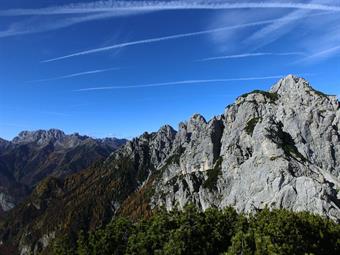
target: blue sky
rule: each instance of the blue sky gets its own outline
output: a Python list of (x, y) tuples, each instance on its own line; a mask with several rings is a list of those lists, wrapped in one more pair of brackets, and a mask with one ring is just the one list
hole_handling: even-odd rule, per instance
[(232, 1), (226, 0), (212, 1), (183, 0), (175, 1), (91, 1), (1, 0), (0, 7), (0, 137), (11, 139), (22, 130), (58, 128), (68, 133), (77, 132), (97, 137), (113, 136), (130, 138), (147, 131), (156, 131), (161, 125), (169, 124), (176, 128), (179, 122), (188, 119), (193, 113), (200, 113), (208, 119), (223, 112), (225, 106), (233, 102), (238, 95), (256, 89), (267, 90), (282, 76), (292, 73), (307, 78), (315, 88), (330, 94), (340, 94), (340, 2), (335, 0), (313, 1)]

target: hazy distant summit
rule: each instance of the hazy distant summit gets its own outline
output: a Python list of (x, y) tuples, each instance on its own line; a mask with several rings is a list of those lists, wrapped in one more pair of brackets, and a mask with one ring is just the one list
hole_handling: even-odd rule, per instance
[(127, 140), (114, 138), (96, 139), (86, 136), (82, 136), (77, 133), (69, 135), (66, 135), (63, 131), (56, 129), (49, 129), (51, 130), (22, 131), (11, 142), (0, 138), (0, 198), (0, 212), (8, 210), (14, 206), (17, 202), (22, 200), (38, 182), (48, 176), (57, 176), (61, 177), (81, 170), (89, 166), (98, 160), (106, 157), (112, 152), (124, 144)]

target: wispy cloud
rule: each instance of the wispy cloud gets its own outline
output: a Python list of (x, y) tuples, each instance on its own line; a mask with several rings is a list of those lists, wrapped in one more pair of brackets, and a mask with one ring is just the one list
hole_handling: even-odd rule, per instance
[[(43, 22), (32, 25), (24, 21), (15, 24), (6, 30), (0, 31), (0, 38), (5, 37), (29, 34), (49, 31), (67, 27), (77, 24), (86, 22), (108, 18), (133, 15), (166, 10), (198, 10), (202, 9), (209, 10), (222, 10), (245, 9), (296, 9), (306, 11), (325, 11), (340, 12), (340, 5), (330, 5), (314, 3), (289, 3), (267, 2), (255, 2), (231, 3), (225, 0), (219, 1), (214, 1), (210, 0), (204, 1), (140, 1), (110, 1), (99, 1), (88, 3), (79, 3), (66, 5), (52, 6), (44, 8), (30, 9), (16, 9), (0, 10), (0, 16), (38, 16), (39, 20), (43, 16), (54, 16), (63, 15), (62, 18), (58, 18), (52, 22)], [(70, 18), (65, 18), (64, 15), (74, 15)], [(72, 17), (78, 13), (81, 17)], [(284, 22), (285, 20), (280, 21)]]
[(297, 61), (296, 63), (301, 64), (311, 64), (339, 56), (340, 50), (340, 15), (328, 15), (321, 19), (311, 19), (308, 23), (302, 24), (309, 27), (311, 31), (309, 31), (308, 36), (303, 37), (299, 42), (305, 50), (310, 53), (306, 57), (302, 59)]
[(260, 80), (279, 79), (285, 76), (283, 75), (274, 75), (276, 76), (272, 76), (250, 77), (233, 78), (217, 79), (206, 79), (184, 80), (167, 82), (155, 83), (142, 84), (123, 86), (113, 86), (97, 87), (93, 87), (74, 90), (76, 92), (94, 91), (103, 90), (114, 90), (129, 89), (148, 88), (159, 87), (176, 86), (180, 85), (181, 86), (185, 85), (200, 84), (218, 83), (222, 83), (234, 81), (245, 81)]
[[(265, 26), (254, 33), (247, 38), (244, 43), (245, 43), (256, 49), (264, 46), (274, 42), (283, 36), (287, 34), (300, 24), (292, 21), (295, 19), (302, 19), (306, 17), (312, 18), (311, 17), (320, 15), (325, 14), (325, 12), (321, 13), (312, 13), (313, 9), (299, 9), (295, 9), (292, 11), (285, 14), (282, 18), (282, 20), (278, 19), (277, 21), (272, 23)], [(328, 6), (337, 2), (333, 0), (322, 0), (324, 5), (330, 4)], [(309, 5), (319, 5), (320, 0), (310, 0)]]
[(316, 61), (336, 54), (339, 54), (340, 50), (340, 46), (334, 46), (336, 47), (332, 47), (313, 54), (295, 62), (295, 63), (310, 62)]
[[(0, 38), (43, 32), (59, 29), (86, 22), (122, 16), (127, 16), (158, 11), (171, 10), (198, 10), (202, 9), (209, 10), (242, 10), (242, 12), (250, 11), (262, 15), (264, 11), (259, 12), (255, 9), (266, 9), (273, 13), (274, 11), (285, 12), (285, 15), (281, 18), (265, 22), (255, 22), (238, 25), (216, 29), (208, 30), (185, 34), (154, 38), (123, 43), (101, 48), (78, 52), (60, 57), (46, 60), (42, 62), (50, 62), (67, 58), (109, 50), (127, 47), (135, 45), (151, 43), (199, 35), (212, 33), (212, 36), (219, 34), (226, 34), (238, 28), (256, 26), (267, 25), (252, 34), (248, 35), (246, 39), (238, 42), (239, 47), (238, 52), (243, 46), (247, 47), (247, 51), (253, 51), (275, 41), (290, 32), (296, 27), (302, 24), (306, 25), (310, 29), (314, 29), (315, 26), (309, 27), (312, 22), (310, 17), (317, 15), (333, 14), (335, 17), (340, 11), (340, 6), (338, 0), (313, 0), (308, 3), (304, 3), (288, 2), (284, 3), (274, 2), (236, 2), (232, 3), (226, 0), (217, 1), (209, 0), (198, 0), (186, 1), (100, 1), (88, 3), (78, 3), (66, 5), (52, 6), (44, 8), (32, 9), (16, 9), (0, 10), (0, 17), (9, 16), (35, 16), (35, 18), (18, 21), (10, 25), (7, 29), (0, 31)], [(314, 36), (310, 33), (313, 38), (307, 47), (311, 53), (323, 51), (336, 46), (339, 40), (320, 45), (319, 40), (314, 40)], [(326, 34), (336, 23), (329, 24), (320, 18), (324, 32), (320, 39), (324, 37), (332, 37), (332, 34)], [(296, 44), (303, 45), (302, 41)], [(302, 21), (297, 24), (296, 20)], [(43, 16), (54, 16), (45, 18)], [(314, 19), (315, 21), (319, 22), (319, 19)], [(330, 53), (326, 56), (333, 56)], [(339, 38), (338, 34), (335, 35)]]
[(121, 48), (143, 44), (147, 44), (164, 41), (177, 39), (202, 35), (209, 34), (217, 32), (237, 29), (258, 26), (275, 22), (278, 19), (270, 19), (268, 20), (260, 21), (241, 24), (206, 30), (195, 32), (179, 34), (168, 36), (154, 38), (134, 41), (127, 42), (104, 47), (96, 48), (90, 50), (82, 51), (59, 57), (45, 60), (41, 61), (43, 63), (51, 62), (66, 59), (83, 55), (93, 54), (96, 53)]
[(49, 15), (72, 14), (86, 13), (109, 12), (140, 11), (151, 11), (174, 10), (199, 9), (217, 10), (234, 9), (247, 9), (251, 8), (264, 9), (271, 9), (275, 8), (292, 9), (317, 10), (322, 11), (340, 11), (340, 6), (336, 5), (330, 5), (314, 3), (300, 3), (288, 2), (284, 3), (280, 2), (240, 2), (230, 3), (230, 1), (214, 1), (210, 0), (202, 1), (116, 1), (110, 0), (112, 1), (100, 1), (88, 3), (80, 3), (36, 9), (12, 9), (0, 11), (0, 16), (13, 16), (36, 15)]
[[(251, 35), (244, 41), (242, 43), (253, 50), (260, 48), (275, 42), (284, 36), (289, 34), (291, 38), (295, 38), (299, 41), (293, 44), (302, 48), (311, 55), (316, 55), (313, 58), (307, 57), (311, 60), (321, 59), (317, 56), (323, 56), (332, 57), (331, 51), (328, 52), (327, 49), (332, 48), (339, 43), (340, 30), (335, 29), (339, 21), (339, 17), (338, 12), (314, 12), (310, 9), (299, 9), (286, 13), (282, 18), (282, 20), (278, 19), (277, 21), (262, 27)], [(334, 5), (339, 6), (339, 0), (323, 0), (322, 3), (329, 6)], [(308, 31), (308, 33), (301, 32), (297, 33), (291, 33), (295, 29), (304, 29), (301, 31)], [(320, 0), (311, 0), (309, 4), (314, 5), (320, 3)], [(302, 22), (294, 22), (293, 19), (298, 19)], [(323, 52), (321, 55), (315, 52)], [(321, 15), (319, 19), (315, 17)], [(327, 52), (327, 54), (322, 54)]]
[[(235, 30), (226, 32), (213, 34), (210, 38), (215, 47), (215, 51), (222, 52), (216, 55), (229, 55), (246, 52), (251, 53), (275, 48), (288, 51), (302, 51), (306, 54), (298, 59), (297, 63), (301, 63), (301, 59), (307, 58), (305, 62), (316, 63), (322, 60), (332, 58), (337, 56), (337, 52), (336, 48), (340, 42), (340, 17), (339, 12), (313, 12), (307, 9), (297, 9), (287, 10), (275, 9), (277, 10), (260, 11), (252, 9), (238, 11), (218, 13), (212, 20), (211, 26), (222, 23), (236, 23), (250, 22), (261, 19), (279, 17), (276, 21), (263, 26), (259, 26), (254, 29), (248, 29), (241, 32)], [(320, 2), (324, 4), (339, 4), (339, 0), (314, 0), (313, 3)], [(282, 44), (279, 39), (286, 43)], [(265, 47), (270, 44), (272, 46)]]
[(106, 69), (100, 69), (88, 71), (76, 73), (60, 76), (51, 78), (28, 81), (30, 83), (44, 82), (49, 81), (65, 79), (71, 78), (88, 75), (100, 73), (116, 70), (118, 70), (121, 68), (108, 68)]
[(247, 58), (251, 57), (270, 56), (306, 56), (306, 54), (302, 52), (284, 52), (280, 53), (266, 52), (259, 52), (255, 53), (248, 53), (232, 55), (228, 55), (213, 57), (200, 59), (196, 61), (201, 62), (217, 60), (232, 59)]
[[(274, 42), (278, 39), (292, 30), (297, 23), (292, 20), (296, 19), (300, 19), (310, 14), (310, 10), (303, 9), (299, 9), (289, 13), (280, 19), (260, 29), (251, 35), (246, 39), (244, 43), (251, 46), (253, 48), (259, 48)], [(320, 14), (315, 14), (318, 15)]]
[(44, 21), (38, 21), (33, 22), (29, 21), (23, 21), (17, 22), (12, 24), (8, 29), (0, 31), (0, 38), (31, 34), (45, 32), (59, 29), (68, 27), (85, 22), (97, 20), (105, 19), (118, 16), (116, 13), (95, 13), (97, 14), (84, 15), (77, 17), (65, 18), (65, 17), (50, 21), (42, 20)]

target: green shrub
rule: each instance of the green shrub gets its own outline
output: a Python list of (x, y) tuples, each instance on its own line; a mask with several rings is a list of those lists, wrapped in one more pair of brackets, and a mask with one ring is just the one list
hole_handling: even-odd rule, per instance
[(247, 122), (245, 129), (246, 133), (251, 136), (252, 136), (254, 129), (258, 122), (261, 121), (261, 118), (257, 117), (255, 117), (251, 119)]
[(214, 168), (212, 169), (207, 170), (207, 172), (208, 178), (204, 181), (203, 186), (203, 188), (209, 189), (211, 191), (216, 190), (216, 187), (217, 181), (219, 177), (222, 173), (222, 167), (221, 165), (223, 160), (222, 157), (219, 157), (215, 163), (214, 166)]
[(207, 254), (211, 255), (226, 254), (230, 255), (241, 254), (309, 254), (332, 255), (340, 254), (340, 225), (330, 220), (305, 212), (295, 213), (287, 210), (279, 209), (272, 210), (266, 209), (260, 210), (256, 214), (246, 217), (241, 214), (237, 214), (235, 210), (231, 208), (220, 210), (213, 208), (208, 209), (204, 212), (200, 211), (193, 205), (187, 205), (183, 211), (176, 210), (169, 212), (162, 210), (155, 212), (151, 218), (134, 223), (126, 219), (118, 218), (114, 220), (106, 226), (88, 234), (80, 233), (76, 246), (71, 248), (68, 236), (62, 236), (55, 242), (54, 249), (55, 254), (68, 255), (107, 255), (111, 254), (148, 255), (162, 254), (166, 255)]
[(269, 92), (260, 90), (253, 90), (252, 92), (246, 93), (240, 96), (240, 97), (244, 98), (251, 94), (261, 94), (265, 97), (269, 99), (271, 103), (273, 103), (279, 99), (279, 95), (276, 93)]

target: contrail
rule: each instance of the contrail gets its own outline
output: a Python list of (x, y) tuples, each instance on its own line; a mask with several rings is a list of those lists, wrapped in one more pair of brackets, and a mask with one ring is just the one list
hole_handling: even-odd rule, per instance
[[(278, 20), (285, 20), (281, 18), (279, 19), (271, 19), (262, 21), (247, 23), (236, 25), (206, 30), (195, 32), (188, 33), (178, 34), (167, 36), (148, 39), (134, 41), (122, 43), (104, 47), (92, 49), (90, 50), (82, 51), (59, 57), (45, 60), (41, 61), (43, 63), (51, 62), (70, 58), (78, 56), (91, 54), (110, 50), (115, 49), (127, 47), (136, 45), (147, 44), (164, 41), (196, 36), (217, 32), (230, 30), (249, 27), (257, 26), (261, 25), (268, 24), (275, 22)], [(299, 19), (297, 18), (292, 18), (292, 20)]]
[(216, 10), (239, 9), (246, 9), (250, 8), (261, 9), (273, 9), (277, 8), (290, 9), (298, 9), (324, 11), (340, 11), (340, 6), (333, 5), (306, 3), (295, 3), (291, 2), (286, 3), (272, 2), (258, 2), (232, 3), (225, 1), (144, 1), (99, 1), (90, 3), (70, 4), (71, 5), (58, 6), (36, 9), (12, 9), (0, 11), (0, 16), (14, 16), (37, 15), (49, 15), (72, 14), (102, 12), (137, 11), (152, 11), (175, 10), (191, 10), (195, 9), (200, 10)]
[(98, 87), (86, 88), (74, 90), (76, 92), (94, 91), (101, 90), (109, 90), (130, 89), (146, 88), (159, 87), (171, 86), (182, 85), (198, 84), (213, 83), (219, 83), (235, 81), (243, 81), (258, 80), (275, 79), (279, 79), (285, 76), (283, 75), (276, 75), (274, 76), (250, 77), (235, 78), (219, 79), (204, 79), (190, 80), (174, 81), (170, 82), (152, 83), (135, 85), (125, 86), (116, 86)]
[(28, 81), (29, 83), (33, 83), (49, 81), (65, 79), (82, 76), (87, 75), (95, 74), (99, 73), (106, 72), (114, 70), (118, 70), (121, 68), (108, 68), (106, 69), (101, 69), (88, 71), (76, 73), (51, 78), (43, 79)]
[(327, 49), (321, 51), (313, 54), (303, 59), (296, 61), (295, 64), (303, 62), (306, 62), (321, 58), (322, 58), (336, 52), (340, 51), (340, 46), (337, 46)]
[[(33, 25), (29, 25), (25, 22), (19, 22), (13, 23), (9, 29), (0, 31), (0, 38), (15, 36), (20, 35), (24, 35), (43, 32), (59, 29), (86, 22), (98, 20), (107, 19), (114, 17), (120, 16), (121, 15), (111, 12), (100, 12), (102, 13), (97, 13), (67, 18), (60, 18), (56, 20), (49, 22), (43, 22)], [(132, 11), (129, 11), (130, 15), (134, 15)]]
[[(276, 8), (305, 10), (314, 11), (323, 11), (340, 12), (340, 6), (323, 4), (287, 3), (265, 2), (231, 3), (224, 1), (215, 2), (213, 1), (152, 1), (96, 1), (98, 2), (73, 4), (34, 9), (16, 9), (0, 10), (0, 16), (33, 16), (56, 15), (72, 15), (72, 19), (64, 19), (54, 23), (35, 26), (27, 25), (18, 23), (19, 28), (14, 27), (0, 32), (0, 37), (5, 37), (42, 32), (67, 27), (72, 25), (90, 21), (123, 16), (129, 16), (158, 11), (175, 10), (198, 10), (202, 9), (209, 10), (247, 9), (251, 8), (260, 9)], [(75, 17), (71, 14), (93, 14), (85, 17)]]
[(198, 62), (202, 62), (216, 60), (231, 59), (246, 58), (250, 57), (267, 56), (305, 56), (306, 54), (302, 52), (289, 52), (281, 53), (263, 52), (260, 52), (256, 53), (249, 53), (232, 55), (228, 55), (215, 57), (205, 58), (197, 60)]

